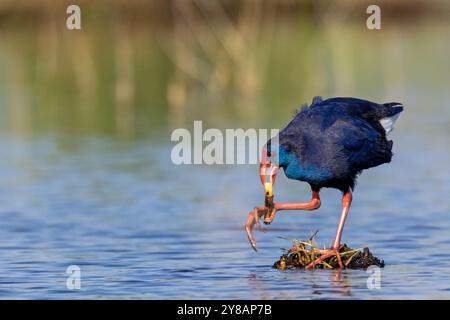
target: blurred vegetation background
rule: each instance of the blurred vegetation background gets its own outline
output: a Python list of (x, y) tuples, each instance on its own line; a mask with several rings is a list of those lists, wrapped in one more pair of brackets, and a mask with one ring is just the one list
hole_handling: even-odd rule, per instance
[[(32, 0), (22, 1), (0, 0), (0, 133), (28, 137), (36, 134), (105, 135), (126, 139), (149, 138), (176, 127), (190, 127), (193, 120), (204, 120), (207, 127), (279, 127), (286, 123), (295, 109), (315, 96), (355, 96), (379, 101), (398, 100), (406, 103), (422, 103), (420, 92), (447, 92), (450, 81), (449, 43), (450, 25), (450, 2), (442, 0), (427, 0), (367, 1), (363, 0), (320, 1), (268, 0), (264, 1), (206, 0), (178, 0), (162, 1), (120, 0), (72, 1)], [(378, 3), (382, 11), (382, 30), (376, 31), (366, 29), (367, 6)], [(69, 4), (78, 4), (81, 8), (82, 30), (66, 30), (66, 9)], [(426, 105), (419, 112), (429, 112)]]

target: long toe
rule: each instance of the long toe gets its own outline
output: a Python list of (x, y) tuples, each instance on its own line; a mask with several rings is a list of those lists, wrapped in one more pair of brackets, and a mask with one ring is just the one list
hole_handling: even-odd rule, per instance
[(319, 250), (321, 256), (317, 258), (314, 262), (310, 263), (305, 269), (311, 269), (315, 267), (316, 265), (333, 256), (336, 256), (338, 261), (339, 266), (342, 270), (343, 266), (342, 261), (339, 253), (338, 250), (332, 249), (327, 249), (325, 250)]

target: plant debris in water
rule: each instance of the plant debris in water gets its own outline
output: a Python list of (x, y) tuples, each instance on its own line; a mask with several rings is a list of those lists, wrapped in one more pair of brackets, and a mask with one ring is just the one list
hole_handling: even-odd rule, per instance
[[(304, 241), (292, 240), (294, 244), (292, 248), (288, 249), (283, 249), (284, 253), (276, 263), (275, 261), (274, 268), (281, 270), (290, 269), (302, 269), (304, 268), (316, 260), (320, 255), (319, 248), (314, 244), (313, 235), (309, 241)], [(384, 261), (379, 259), (373, 255), (367, 247), (356, 249), (351, 249), (346, 244), (342, 244), (339, 250), (342, 262), (345, 268), (354, 269), (365, 269), (372, 265), (380, 267), (384, 267)], [(339, 266), (336, 256), (331, 256), (323, 261), (315, 264), (314, 269), (337, 269)]]

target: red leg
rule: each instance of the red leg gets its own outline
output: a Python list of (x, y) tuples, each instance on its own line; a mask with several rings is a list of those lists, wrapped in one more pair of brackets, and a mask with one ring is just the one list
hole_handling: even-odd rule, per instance
[[(313, 191), (311, 201), (306, 203), (278, 203), (274, 204), (274, 208), (270, 215), (266, 216), (263, 223), (271, 223), (274, 219), (276, 215), (277, 211), (288, 210), (314, 210), (320, 208), (320, 201), (319, 192)], [(253, 236), (252, 231), (255, 224), (259, 226), (259, 220), (261, 216), (266, 214), (268, 209), (265, 207), (260, 206), (254, 208), (249, 214), (245, 227), (248, 237), (250, 243), (253, 249), (257, 252), (256, 246), (256, 242)]]
[(352, 195), (351, 191), (347, 191), (343, 196), (342, 201), (342, 208), (343, 206), (342, 212), (337, 231), (335, 239), (330, 249), (324, 250), (320, 250), (321, 256), (312, 263), (306, 267), (307, 269), (312, 268), (318, 263), (334, 255), (337, 257), (340, 268), (344, 268), (342, 262), (339, 252), (340, 246), (343, 230), (352, 200)]
[(320, 192), (314, 191), (312, 193), (312, 198), (310, 202), (304, 203), (277, 203), (274, 205), (274, 209), (270, 215), (266, 217), (265, 216), (264, 222), (267, 224), (271, 223), (274, 219), (278, 211), (291, 210), (304, 210), (309, 211), (318, 209), (320, 207), (321, 203), (319, 193)]

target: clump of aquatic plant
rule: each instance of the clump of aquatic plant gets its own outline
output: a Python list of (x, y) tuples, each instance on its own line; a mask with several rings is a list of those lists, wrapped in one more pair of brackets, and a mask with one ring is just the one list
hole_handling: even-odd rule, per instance
[[(339, 268), (339, 262), (337, 256), (333, 255), (326, 259), (322, 260), (318, 259), (324, 251), (317, 246), (314, 239), (315, 234), (306, 241), (293, 239), (289, 239), (294, 245), (288, 249), (282, 249), (283, 253), (279, 260), (275, 262), (274, 267), (280, 270), (291, 269), (308, 269), (312, 268), (317, 269), (335, 269)], [(344, 268), (357, 269), (365, 269), (372, 265), (380, 267), (384, 267), (384, 261), (379, 259), (373, 255), (367, 247), (357, 249), (353, 249), (344, 244), (339, 247), (339, 254)]]

